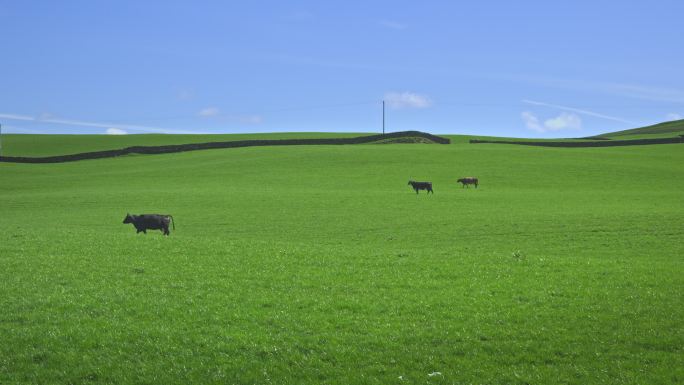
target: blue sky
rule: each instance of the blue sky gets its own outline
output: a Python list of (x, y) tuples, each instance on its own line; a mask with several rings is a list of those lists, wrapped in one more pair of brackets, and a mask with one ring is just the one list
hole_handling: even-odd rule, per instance
[(0, 120), (4, 132), (47, 133), (214, 133), (304, 131), (381, 131), (381, 99), (387, 102), (387, 131), (420, 130), (436, 133), (473, 134), (524, 137), (578, 137), (677, 119), (684, 117), (683, 1), (133, 1), (0, 1)]

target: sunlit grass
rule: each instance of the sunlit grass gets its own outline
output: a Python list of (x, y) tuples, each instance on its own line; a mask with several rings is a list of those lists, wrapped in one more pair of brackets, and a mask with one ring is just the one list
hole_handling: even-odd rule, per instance
[[(684, 153), (680, 145), (590, 149), (565, 149), (458, 143), (449, 146), (420, 144), (247, 148), (110, 159), (48, 165), (0, 164), (0, 383), (149, 383), (400, 384), (623, 383), (630, 384), (681, 383), (683, 334), (682, 267), (684, 224)], [(126, 212), (173, 214), (177, 229), (167, 238), (157, 231), (136, 235), (132, 226), (121, 224)], [(433, 181), (435, 195), (416, 195), (406, 182), (410, 179)], [(480, 188), (461, 189), (455, 179), (477, 175)]]

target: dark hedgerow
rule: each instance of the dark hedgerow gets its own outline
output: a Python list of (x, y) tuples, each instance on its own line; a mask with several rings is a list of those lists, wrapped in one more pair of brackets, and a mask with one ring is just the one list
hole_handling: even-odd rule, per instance
[(82, 160), (108, 158), (132, 154), (161, 154), (209, 149), (232, 148), (259, 146), (321, 145), (334, 145), (361, 144), (403, 138), (422, 138), (440, 144), (450, 144), (450, 139), (418, 131), (404, 131), (393, 133), (346, 138), (287, 139), (263, 140), (250, 140), (215, 142), (156, 146), (136, 146), (115, 150), (80, 153), (67, 155), (43, 157), (0, 157), (0, 161), (18, 163), (58, 163)]

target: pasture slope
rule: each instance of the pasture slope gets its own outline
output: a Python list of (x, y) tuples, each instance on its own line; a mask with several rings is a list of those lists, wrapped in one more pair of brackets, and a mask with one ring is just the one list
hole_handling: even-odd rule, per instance
[(58, 163), (98, 159), (109, 158), (130, 155), (152, 155), (203, 150), (266, 146), (322, 145), (382, 144), (407, 143), (450, 144), (450, 139), (416, 131), (405, 131), (384, 134), (366, 135), (354, 137), (322, 138), (316, 138), (237, 140), (217, 141), (212, 137), (210, 141), (199, 143), (193, 143), (166, 145), (142, 146), (134, 146), (103, 151), (90, 151), (64, 155), (41, 157), (20, 157), (4, 156), (0, 157), (0, 161), (16, 163)]
[(680, 136), (684, 135), (684, 120), (676, 120), (661, 123), (649, 126), (603, 134), (601, 136), (616, 139), (640, 139), (644, 138), (667, 137)]
[(3, 134), (3, 156), (30, 157), (41, 157), (65, 155), (86, 152), (105, 151), (138, 146), (159, 146), (226, 141), (300, 139), (304, 138), (311, 139), (346, 137), (354, 137), (364, 135), (360, 133), (344, 133), (285, 132), (281, 133), (243, 134), (185, 135), (146, 134), (134, 135), (70, 135), (66, 134), (44, 135)]
[(513, 144), (552, 147), (603, 147), (666, 144), (684, 143), (684, 120), (677, 120), (644, 127), (608, 133), (590, 137), (569, 139), (524, 139), (508, 138), (474, 137), (470, 138), (469, 142), (473, 144), (483, 143), (502, 144)]
[[(552, 148), (455, 142), (450, 145), (397, 144), (391, 145), (259, 147), (134, 156), (56, 164), (0, 164), (0, 384), (671, 384), (684, 383), (683, 326), (684, 147), (680, 144), (605, 148)], [(178, 229), (165, 238), (160, 232), (136, 235), (132, 227), (121, 223), (127, 212), (173, 214)], [(433, 181), (435, 195), (415, 194), (407, 184), (408, 179)], [(479, 176), (480, 188), (460, 189), (457, 177)], [(50, 142), (33, 137), (33, 153), (49, 153)]]

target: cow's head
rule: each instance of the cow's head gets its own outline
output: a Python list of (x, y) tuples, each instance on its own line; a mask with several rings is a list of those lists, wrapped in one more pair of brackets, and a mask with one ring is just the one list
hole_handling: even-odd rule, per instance
[(410, 180), (408, 183), (408, 185), (411, 185), (415, 182), (411, 180)]
[(134, 221), (134, 217), (131, 215), (129, 214), (128, 213), (123, 221), (124, 224), (133, 223)]
[(462, 177), (461, 179), (459, 179), (458, 178), (457, 183), (463, 183), (465, 181)]

